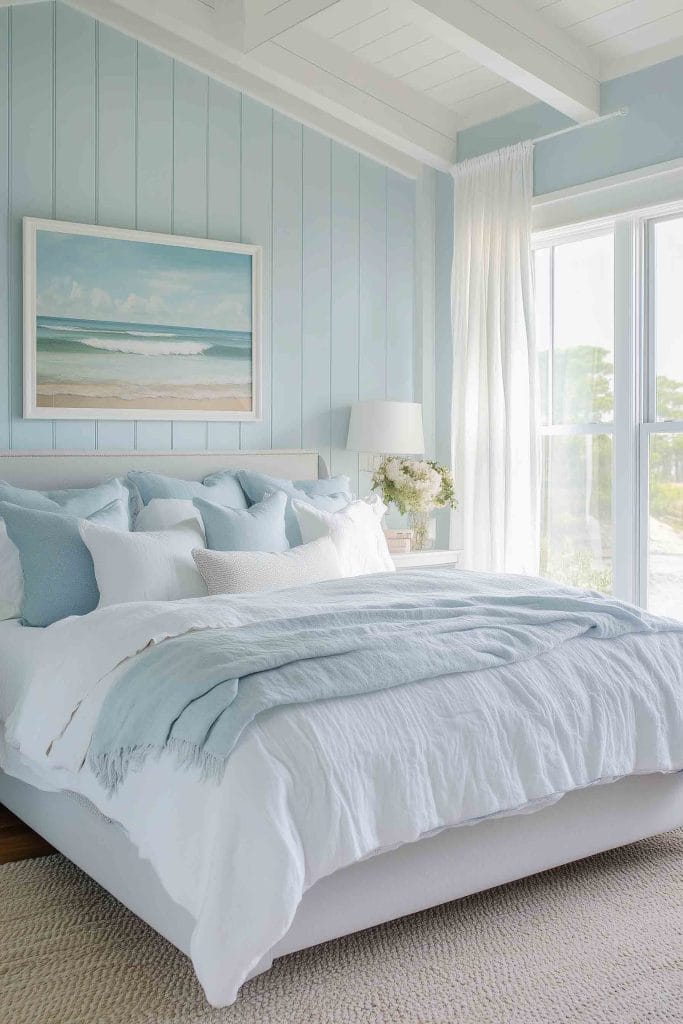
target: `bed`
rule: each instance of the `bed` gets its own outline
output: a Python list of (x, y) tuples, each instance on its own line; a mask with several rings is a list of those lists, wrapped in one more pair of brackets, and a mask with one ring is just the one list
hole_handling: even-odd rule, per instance
[[(451, 745), (456, 731), (440, 681), (269, 713), (242, 737), (221, 785), (212, 785), (162, 758), (130, 776), (118, 793), (108, 793), (82, 768), (88, 701), (58, 737), (53, 726), (37, 727), (35, 744), (18, 745), (0, 732), (0, 801), (191, 958), (212, 1005), (232, 1003), (243, 980), (268, 969), (275, 957), (521, 877), (683, 825), (683, 638), (678, 632), (628, 637), (606, 641), (602, 669), (588, 666), (577, 640), (564, 653), (546, 652), (541, 670), (558, 693), (587, 685), (585, 707), (575, 706), (561, 757), (548, 747), (521, 780), (489, 778), (490, 802), (460, 774), (436, 778), (457, 752)], [(22, 487), (86, 486), (126, 472), (130, 465), (195, 480), (218, 469), (241, 465), (290, 479), (326, 473), (316, 453), (298, 451), (230, 454), (16, 455), (0, 457), (0, 477)], [(120, 646), (137, 627), (135, 619), (95, 611), (51, 641), (27, 636), (16, 623), (0, 623), (0, 718), (10, 722), (22, 700), (22, 665), (45, 654), (75, 676), (82, 670), (68, 652), (77, 649), (87, 664), (112, 637)], [(605, 730), (598, 756), (571, 761), (572, 731), (580, 732), (582, 716)], [(209, 598), (180, 611), (177, 632), (210, 625), (223, 606)], [(515, 687), (518, 677), (504, 668), (467, 673), (467, 681)], [(511, 763), (523, 763), (525, 736), (508, 731)], [(609, 680), (617, 711), (610, 710), (594, 677), (598, 669)], [(261, 918), (249, 902), (249, 885), (260, 890)], [(363, 813), (344, 804), (360, 795), (369, 801)], [(350, 772), (355, 790), (345, 789), (335, 770)], [(631, 664), (635, 680), (633, 693), (623, 696)], [(405, 786), (398, 806), (390, 779)], [(464, 574), (453, 574), (454, 585), (471, 588)], [(249, 862), (249, 884), (234, 885)], [(384, 719), (392, 723), (391, 735), (378, 733)], [(332, 751), (338, 765), (322, 762), (326, 751)], [(424, 750), (432, 741), (438, 755)], [(43, 671), (46, 695), (51, 681)]]

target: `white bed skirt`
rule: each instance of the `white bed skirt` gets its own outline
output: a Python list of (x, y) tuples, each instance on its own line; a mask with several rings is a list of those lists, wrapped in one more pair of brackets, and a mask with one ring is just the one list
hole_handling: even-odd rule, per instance
[[(568, 794), (556, 803), (534, 812), (496, 818), (454, 828), (361, 861), (317, 882), (304, 896), (289, 932), (252, 972), (257, 975), (268, 968), (276, 957), (587, 856), (683, 825), (683, 773), (635, 776)], [(0, 801), (136, 914), (187, 954), (194, 923), (189, 914), (169, 898), (148, 861), (143, 861), (121, 827), (102, 816), (87, 800), (64, 792), (46, 792), (0, 771)]]

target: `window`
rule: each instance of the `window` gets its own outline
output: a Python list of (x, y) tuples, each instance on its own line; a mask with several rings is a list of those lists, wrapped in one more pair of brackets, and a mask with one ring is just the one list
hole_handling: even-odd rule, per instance
[(564, 583), (612, 592), (613, 524), (612, 502), (614, 395), (614, 242), (612, 231), (557, 243), (536, 250), (535, 257), (538, 364), (540, 382), (542, 437), (541, 573)]
[(656, 613), (683, 618), (683, 210), (667, 217), (631, 215), (597, 227), (588, 225), (536, 241), (535, 262), (537, 350), (540, 385), (542, 450), (541, 573), (549, 577), (644, 604)]
[(649, 608), (658, 613), (683, 617), (683, 433), (680, 428), (683, 423), (683, 216), (649, 222), (648, 251), (650, 263), (648, 335), (649, 349), (647, 389), (645, 399), (648, 444), (645, 456), (648, 461), (647, 586), (646, 600)]

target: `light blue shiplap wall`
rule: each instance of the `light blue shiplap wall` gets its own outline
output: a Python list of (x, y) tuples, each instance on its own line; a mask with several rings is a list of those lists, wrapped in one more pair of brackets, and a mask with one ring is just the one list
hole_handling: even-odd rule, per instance
[[(344, 450), (348, 405), (356, 397), (412, 398), (414, 350), (414, 182), (61, 3), (40, 3), (0, 9), (0, 448), (94, 450), (308, 447), (319, 449), (333, 471), (347, 471), (358, 482), (358, 457)], [(34, 421), (21, 420), (21, 218), (26, 214), (261, 244), (264, 248), (264, 417), (261, 423)]]
[[(435, 415), (435, 445), (434, 458), (446, 465), (451, 465), (453, 456), (452, 406), (453, 351), (451, 320), (451, 270), (453, 258), (454, 193), (452, 176), (437, 171), (435, 194), (435, 279), (434, 283), (435, 337), (434, 411)], [(446, 510), (437, 513), (437, 541), (439, 547), (448, 547), (450, 540), (450, 513)]]

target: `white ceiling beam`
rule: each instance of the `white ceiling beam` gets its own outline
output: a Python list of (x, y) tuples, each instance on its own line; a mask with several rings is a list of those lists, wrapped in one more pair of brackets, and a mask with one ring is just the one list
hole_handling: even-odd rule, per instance
[(265, 45), (290, 58), (292, 63), (284, 73), (227, 44), (217, 37), (217, 22), (210, 20), (215, 11), (208, 7), (189, 22), (183, 17), (189, 6), (203, 7), (188, 0), (145, 0), (145, 12), (141, 14), (139, 0), (66, 0), (69, 4), (242, 92), (412, 178), (418, 177), (423, 162), (445, 171), (454, 162), (454, 142), (398, 111), (350, 86), (344, 102), (332, 100), (321, 91), (290, 77), (303, 72), (298, 64), (302, 59), (271, 43)]
[(597, 60), (588, 48), (577, 43), (566, 33), (547, 22), (539, 13), (515, 0), (399, 0), (415, 21), (442, 38), (446, 38), (458, 49), (527, 92), (577, 121), (589, 120), (599, 114), (599, 72)]
[[(398, 103), (394, 105), (373, 95), (362, 86), (342, 78), (273, 42), (268, 42), (253, 52), (253, 57), (259, 60), (259, 74), (304, 100), (322, 106), (331, 113), (343, 120), (387, 143), (402, 148), (414, 158), (443, 170), (449, 170), (455, 160), (455, 131), (452, 136), (427, 124), (401, 109)], [(449, 123), (453, 123), (450, 113), (443, 108)]]
[(337, 4), (340, 0), (279, 0), (244, 0), (243, 7), (244, 27), (243, 46), (246, 52), (271, 40), (288, 30), (301, 24), (309, 18)]

